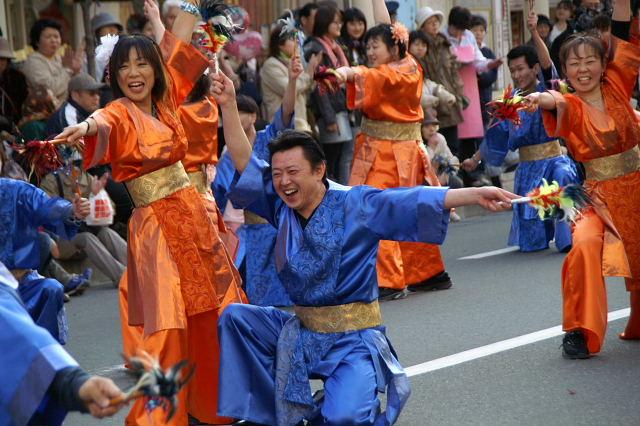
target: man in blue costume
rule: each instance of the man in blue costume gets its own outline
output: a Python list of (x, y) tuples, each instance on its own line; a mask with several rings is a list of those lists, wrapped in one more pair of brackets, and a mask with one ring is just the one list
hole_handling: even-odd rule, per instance
[[(556, 181), (562, 186), (579, 181), (574, 163), (568, 156), (564, 155), (559, 141), (546, 133), (540, 110), (532, 114), (520, 111), (521, 122), (520, 126), (504, 120), (488, 130), (478, 152), (464, 162), (462, 166), (469, 171), (475, 169), (482, 158), (494, 166), (501, 166), (509, 150), (519, 150), (520, 162), (516, 170), (514, 191), (518, 194), (524, 195), (541, 185), (544, 178), (549, 182)], [(528, 205), (521, 204), (514, 207), (513, 218), (508, 242), (509, 246), (519, 246), (521, 252), (529, 252), (547, 249), (551, 240), (555, 238), (555, 245), (560, 252), (568, 252), (572, 244), (571, 230), (569, 224), (563, 221), (540, 221), (537, 210)], [(529, 24), (537, 49), (528, 45), (523, 45), (513, 48), (507, 55), (510, 72), (517, 89), (526, 94), (547, 89), (545, 81), (550, 83), (555, 76), (552, 63), (545, 45), (536, 29), (537, 17), (534, 13), (530, 18)], [(542, 81), (537, 80), (542, 73)]]
[(0, 261), (10, 270), (19, 283), (18, 292), (30, 315), (38, 325), (47, 329), (60, 344), (66, 343), (67, 326), (63, 300), (64, 288), (57, 280), (42, 277), (37, 271), (40, 261), (40, 246), (38, 236), (38, 227), (43, 226), (62, 238), (70, 238), (74, 236), (78, 227), (77, 220), (86, 217), (91, 210), (88, 200), (77, 197), (73, 203), (60, 198), (51, 198), (43, 191), (23, 181), (4, 178), (0, 178)]
[[(505, 210), (516, 196), (497, 188), (472, 188), (457, 190), (428, 187), (380, 190), (366, 186), (346, 187), (327, 180), (324, 155), (318, 143), (308, 134), (290, 130), (282, 132), (269, 146), (272, 167), (255, 156), (243, 131), (235, 104), (233, 84), (221, 74), (213, 84), (213, 91), (221, 110), (228, 149), (237, 171), (230, 196), (233, 202), (267, 219), (277, 230), (275, 261), (279, 276), (294, 304), (295, 315), (268, 307), (231, 305), (226, 308), (218, 324), (221, 352), (219, 414), (265, 425), (293, 426), (305, 419), (320, 425), (387, 425), (395, 423), (410, 392), (408, 380), (386, 337), (379, 309), (375, 262), (380, 239), (440, 243), (444, 240), (449, 220), (449, 209), (466, 204), (479, 204), (493, 211)], [(324, 397), (322, 404), (314, 402), (309, 385), (309, 378), (323, 379)], [(386, 412), (382, 412), (377, 394), (384, 391), (388, 394)]]
[(112, 415), (122, 408), (122, 404), (109, 407), (110, 399), (122, 396), (120, 389), (109, 379), (96, 376), (89, 376), (75, 361), (51, 336), (47, 331), (35, 324), (26, 311), (16, 291), (18, 283), (4, 265), (0, 262), (0, 349), (0, 365), (2, 365), (2, 385), (0, 389), (0, 425), (7, 426), (39, 425), (56, 426), (62, 424), (67, 411), (89, 412), (99, 418)]
[[(251, 304), (262, 306), (291, 306), (292, 303), (277, 274), (274, 259), (274, 250), (277, 232), (267, 221), (248, 210), (244, 210), (244, 225), (237, 231), (241, 241), (236, 264), (240, 270), (244, 270), (245, 292)], [(263, 130), (256, 133), (254, 129), (257, 107), (253, 100), (245, 96), (239, 96), (236, 103), (244, 131), (253, 147), (253, 152), (256, 157), (265, 161), (269, 160), (268, 142), (273, 139), (281, 132), (287, 129), (293, 129), (293, 118), (296, 96), (296, 81), (302, 70), (299, 59), (292, 59), (288, 66), (288, 83), (285, 89), (281, 108), (277, 111), (271, 123)], [(213, 194), (223, 213), (227, 203), (229, 189), (235, 169), (229, 156), (226, 152), (221, 158), (217, 168), (216, 178), (213, 183)], [(245, 268), (239, 267), (243, 260)]]

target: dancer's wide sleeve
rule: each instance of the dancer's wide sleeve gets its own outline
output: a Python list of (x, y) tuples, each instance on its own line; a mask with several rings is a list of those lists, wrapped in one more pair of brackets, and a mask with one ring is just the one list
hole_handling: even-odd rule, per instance
[(166, 63), (166, 66), (171, 78), (173, 86), (172, 90), (176, 105), (182, 104), (193, 87), (195, 83), (203, 73), (208, 66), (208, 59), (194, 47), (178, 39), (169, 31), (165, 31), (163, 38), (160, 44), (160, 48)]
[(236, 172), (231, 187), (229, 198), (236, 207), (248, 210), (262, 217), (277, 227), (277, 213), (279, 209), (283, 204), (274, 189), (270, 166), (264, 161), (259, 159), (254, 155), (252, 155), (250, 161), (241, 175)]
[(69, 239), (74, 237), (78, 228), (76, 224), (69, 220), (73, 214), (73, 205), (68, 201), (58, 197), (49, 197), (45, 192), (38, 188), (25, 183), (24, 185), (20, 185), (17, 200), (21, 209), (30, 219), (31, 224), (35, 227), (43, 226), (62, 238)]
[[(40, 419), (46, 419), (46, 424), (56, 426), (61, 424), (66, 414), (65, 410), (54, 403), (47, 393), (56, 373), (66, 368), (78, 366), (73, 359), (53, 338), (46, 330), (36, 325), (22, 305), (16, 293), (6, 283), (0, 282), (0, 345), (3, 349), (0, 353), (0, 363), (3, 367), (2, 382), (0, 389), (0, 425), (25, 425), (35, 416)], [(0, 264), (3, 271), (7, 270)]]
[(449, 211), (443, 207), (448, 188), (422, 186), (411, 188), (395, 188), (382, 190), (364, 186), (352, 188), (349, 195), (350, 201), (349, 211), (356, 211), (360, 222), (369, 230), (377, 235), (380, 239), (389, 240), (442, 244), (445, 238), (449, 221)]

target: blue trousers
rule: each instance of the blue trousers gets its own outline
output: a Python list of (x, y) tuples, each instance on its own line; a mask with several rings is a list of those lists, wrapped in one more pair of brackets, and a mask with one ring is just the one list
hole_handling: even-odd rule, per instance
[[(219, 320), (218, 326), (221, 352), (220, 381), (220, 392), (218, 414), (265, 425), (277, 425), (275, 401), (276, 350), (279, 336), (284, 324), (291, 318), (291, 314), (273, 308), (234, 304), (227, 307)], [(325, 397), (319, 412), (310, 422), (314, 425), (373, 425), (380, 411), (380, 402), (377, 397), (377, 387), (376, 374), (371, 353), (363, 343), (354, 338), (332, 349), (324, 359), (310, 369), (310, 377), (324, 380)], [(333, 359), (340, 359), (335, 367), (331, 364)]]
[(64, 290), (63, 286), (56, 280), (42, 277), (35, 271), (31, 271), (24, 276), (19, 283), (18, 292), (29, 314), (36, 324), (48, 330), (53, 337), (61, 344), (65, 344), (67, 339), (67, 321), (63, 298)]

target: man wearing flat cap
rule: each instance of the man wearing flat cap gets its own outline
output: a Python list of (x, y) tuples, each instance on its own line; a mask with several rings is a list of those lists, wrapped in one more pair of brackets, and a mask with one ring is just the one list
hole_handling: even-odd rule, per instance
[(80, 73), (70, 79), (68, 89), (70, 95), (67, 101), (63, 103), (59, 109), (50, 117), (47, 123), (47, 134), (52, 135), (59, 134), (66, 126), (74, 125), (83, 121), (92, 113), (99, 108), (100, 100), (100, 95), (99, 90), (107, 85), (100, 83), (88, 74), (84, 73)]

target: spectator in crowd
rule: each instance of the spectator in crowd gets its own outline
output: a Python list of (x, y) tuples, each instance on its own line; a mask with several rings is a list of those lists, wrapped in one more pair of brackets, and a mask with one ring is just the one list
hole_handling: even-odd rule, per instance
[[(288, 66), (294, 54), (300, 55), (301, 53), (296, 45), (298, 41), (291, 37), (281, 35), (282, 25), (278, 25), (271, 31), (269, 46), (269, 56), (260, 70), (260, 77), (263, 100), (263, 119), (271, 122), (282, 104), (284, 94), (289, 81), (288, 72)], [(308, 123), (306, 106), (308, 96), (312, 88), (314, 71), (320, 60), (320, 55), (313, 55), (307, 64), (306, 69), (298, 78), (296, 86), (295, 119), (295, 129), (311, 133), (312, 129)]]
[[(460, 165), (458, 158), (452, 154), (448, 146), (444, 137), (438, 132), (439, 128), (439, 120), (429, 111), (425, 113), (421, 131), (424, 144), (425, 144), (432, 168), (436, 174), (441, 185), (453, 188), (460, 188), (463, 186), (462, 181), (457, 175)], [(459, 221), (459, 215), (454, 216), (452, 211), (452, 220)]]
[(444, 103), (440, 103), (437, 108), (437, 116), (441, 126), (440, 132), (445, 138), (451, 150), (454, 154), (458, 152), (458, 124), (462, 122), (462, 110), (469, 102), (463, 98), (463, 84), (458, 71), (460, 65), (451, 49), (451, 42), (439, 31), (445, 15), (440, 11), (435, 11), (429, 7), (423, 7), (417, 12), (416, 21), (417, 26), (425, 35), (428, 43), (426, 55), (426, 75), (435, 82), (444, 86), (446, 90), (455, 95), (457, 102), (452, 105)]
[[(537, 29), (538, 33), (549, 49), (550, 45), (550, 34), (553, 26), (551, 20), (547, 16), (542, 14), (537, 14), (538, 20)], [(535, 47), (535, 43), (532, 37), (527, 43), (528, 44)]]
[(22, 116), (22, 105), (27, 96), (27, 86), (26, 79), (23, 73), (12, 67), (11, 60), (15, 58), (8, 40), (4, 38), (0, 38), (0, 131), (12, 132), (14, 126), (18, 124)]
[[(487, 111), (486, 104), (492, 100), (492, 88), (497, 79), (498, 74), (496, 69), (478, 73), (478, 82), (481, 106), (483, 124), (486, 129), (489, 122), (489, 116)], [(473, 14), (471, 22), (471, 32), (474, 34), (477, 44), (485, 58), (490, 59), (495, 59), (496, 57), (494, 53), (484, 42), (487, 30), (487, 22), (483, 16)]]
[(366, 65), (366, 47), (363, 41), (367, 28), (366, 18), (361, 10), (357, 8), (349, 8), (344, 11), (343, 16), (343, 25), (341, 29), (341, 36), (339, 41), (344, 51), (351, 66)]
[(300, 27), (302, 31), (303, 41), (311, 37), (313, 32), (315, 18), (316, 12), (317, 14), (318, 5), (314, 3), (306, 3), (299, 11), (299, 15)]
[(20, 133), (25, 141), (36, 140), (43, 140), (47, 138), (46, 125), (47, 121), (55, 111), (56, 107), (54, 103), (54, 97), (50, 89), (43, 86), (35, 86), (31, 88), (23, 105), (23, 116), (19, 124)]
[[(114, 16), (107, 12), (102, 12), (95, 15), (91, 20), (91, 27), (97, 44), (101, 44), (101, 37), (108, 35), (118, 35), (123, 31), (123, 27)], [(107, 64), (100, 61), (96, 61), (96, 77), (98, 81), (102, 81), (105, 68)]]
[(391, 23), (391, 24), (395, 24), (397, 21), (397, 17), (399, 6), (400, 6), (398, 1), (385, 1), (385, 4), (390, 17)]
[(64, 128), (70, 125), (74, 125), (85, 120), (89, 115), (99, 108), (100, 100), (100, 95), (99, 90), (106, 85), (103, 83), (99, 83), (87, 73), (80, 73), (70, 79), (68, 88), (69, 94), (69, 98), (52, 115), (47, 122), (46, 132), (50, 135), (56, 135), (62, 132)]
[[(459, 71), (460, 76), (464, 84), (464, 95), (469, 101), (469, 105), (463, 112), (463, 121), (458, 127), (458, 135), (460, 142), (458, 150), (454, 152), (461, 160), (471, 157), (478, 147), (484, 135), (477, 74), (496, 69), (503, 63), (501, 59), (490, 60), (484, 57), (470, 28), (472, 15), (468, 9), (460, 6), (455, 6), (450, 10), (448, 24), (443, 32), (453, 47), (457, 59), (463, 64)], [(466, 183), (475, 186), (489, 184), (488, 180), (476, 176), (472, 177), (465, 177)]]
[[(310, 99), (313, 112), (317, 121), (319, 132), (319, 140), (325, 153), (327, 162), (327, 174), (330, 179), (344, 183), (348, 181), (349, 173), (345, 174), (348, 170), (341, 170), (340, 166), (343, 150), (353, 155), (353, 147), (349, 148), (349, 144), (353, 144), (353, 139), (346, 102), (346, 93), (343, 89), (339, 89), (334, 93), (325, 93), (317, 86), (313, 91)], [(324, 4), (316, 11), (313, 32), (313, 36), (305, 45), (305, 58), (308, 62), (313, 54), (322, 54), (320, 65), (335, 69), (345, 66), (349, 66), (349, 62), (344, 52), (337, 41), (340, 37), (342, 24), (342, 14), (338, 8), (330, 4)]]
[(611, 46), (611, 33), (612, 21), (609, 15), (605, 14), (599, 14), (594, 18), (593, 23), (593, 29), (598, 35), (602, 39), (606, 46)]
[(571, 20), (573, 13), (573, 3), (569, 0), (561, 0), (556, 7), (555, 14), (556, 21), (549, 35), (549, 45), (551, 45), (556, 38), (562, 33), (567, 30), (569, 21)]
[[(127, 244), (118, 234), (107, 226), (92, 226), (82, 225), (77, 235), (71, 240), (58, 240), (59, 253), (58, 260), (79, 260), (85, 258), (110, 280), (113, 286), (117, 287), (127, 264)], [(97, 178), (90, 175), (75, 164), (69, 165), (45, 176), (40, 185), (41, 189), (51, 196), (64, 198), (68, 200), (73, 200), (77, 192), (86, 198), (99, 193), (105, 186), (107, 182), (107, 174)]]
[(180, 10), (180, 0), (166, 0), (162, 5), (162, 16), (165, 27), (166, 30), (171, 31), (175, 20)]
[(439, 84), (428, 78), (427, 59), (428, 40), (426, 35), (421, 31), (417, 30), (411, 32), (409, 36), (409, 52), (417, 59), (421, 66), (425, 77), (424, 80), (421, 104), (425, 114), (429, 112), (435, 117), (438, 115), (436, 109), (441, 102), (450, 106), (454, 106), (457, 101), (456, 97), (446, 89), (443, 85)]
[(52, 20), (42, 19), (35, 22), (30, 31), (30, 44), (36, 51), (28, 56), (21, 69), (26, 77), (29, 89), (34, 90), (39, 85), (51, 90), (55, 107), (60, 105), (68, 98), (68, 84), (71, 77), (80, 72), (83, 65), (83, 57), (84, 53), (81, 49), (75, 52), (67, 46), (62, 57), (57, 53), (61, 46), (62, 37), (60, 24)]
[(132, 35), (135, 34), (143, 34), (150, 38), (153, 38), (153, 28), (150, 21), (147, 17), (142, 14), (134, 13), (129, 18), (127, 21), (126, 26), (127, 33)]

